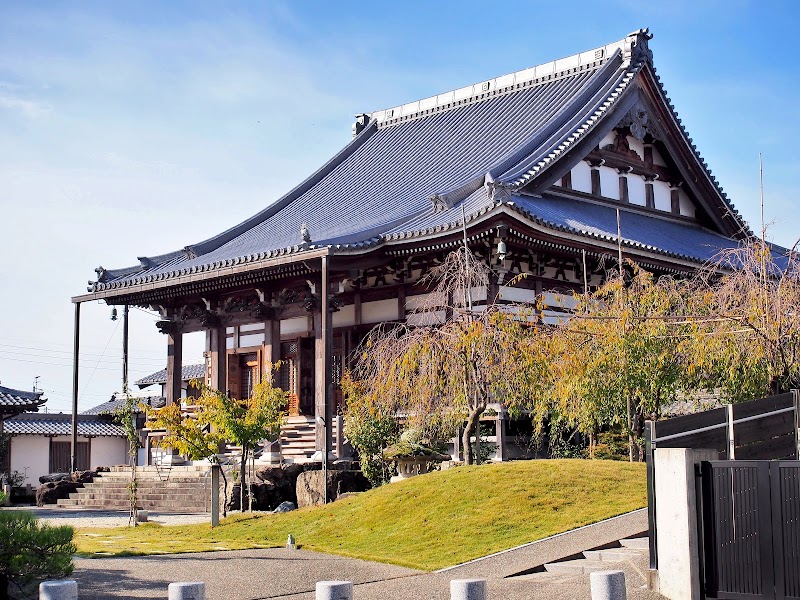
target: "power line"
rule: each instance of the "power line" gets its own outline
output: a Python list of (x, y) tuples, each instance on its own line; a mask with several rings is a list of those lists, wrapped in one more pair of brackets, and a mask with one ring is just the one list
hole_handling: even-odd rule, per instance
[[(59, 361), (69, 361), (71, 364), (71, 358), (64, 356), (51, 356), (44, 354), (32, 353), (0, 349), (0, 354), (10, 354), (14, 356), (21, 356), (39, 358)], [(121, 359), (108, 359), (98, 358), (97, 361), (104, 364), (121, 364)], [(141, 365), (155, 368), (166, 364), (166, 360)], [(95, 362), (94, 358), (89, 358), (87, 362)], [(141, 363), (141, 361), (137, 359), (131, 362)], [(80, 357), (82, 358), (86, 358), (87, 354)]]
[[(0, 357), (0, 362), (5, 361), (21, 362), (26, 363), (37, 364), (55, 367), (60, 367), (71, 368), (72, 366), (72, 362), (67, 364), (21, 359), (5, 357)], [(118, 371), (119, 369), (111, 367), (96, 367), (96, 370)], [(153, 370), (133, 369), (130, 372), (141, 373), (151, 373)], [(82, 366), (79, 368), (84, 369), (90, 368), (89, 366)]]
[[(25, 346), (1, 343), (0, 341), (0, 347), (30, 350), (34, 350), (51, 353), (65, 354), (66, 355), (72, 356), (72, 352), (67, 350), (61, 350), (37, 347), (35, 346)], [(86, 352), (82, 352), (79, 356), (86, 357), (93, 357), (102, 356), (99, 354)], [(141, 357), (137, 355), (137, 360), (143, 360), (156, 362), (160, 359), (147, 357)], [(121, 360), (121, 356), (117, 357)]]

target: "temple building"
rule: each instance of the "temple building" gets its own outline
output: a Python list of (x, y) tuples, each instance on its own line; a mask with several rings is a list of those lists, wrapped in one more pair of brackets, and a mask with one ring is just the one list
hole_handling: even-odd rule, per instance
[[(493, 269), (489, 288), (472, 291), (476, 303), (536, 300), (541, 294), (550, 305), (537, 316), (548, 323), (567, 307), (558, 294), (601, 284), (620, 243), (625, 257), (656, 273), (689, 273), (750, 234), (683, 127), (655, 70), (647, 30), (639, 30), (616, 42), (558, 60), (387, 109), (356, 115), (350, 142), (305, 181), (249, 219), (209, 239), (160, 256), (143, 256), (133, 267), (98, 270), (86, 294), (73, 298), (78, 318), (80, 303), (102, 299), (113, 305), (136, 305), (159, 310), (167, 347), (166, 402), (181, 398), (182, 335), (203, 330), (206, 336), (205, 382), (236, 397), (247, 397), (255, 382), (272, 375), (270, 365), (282, 360), (276, 382), (291, 394), (290, 422), (316, 428), (315, 449), (333, 448), (331, 424), (341, 398), (336, 385), (352, 351), (376, 323), (419, 319), (414, 310), (427, 291), (418, 280), (465, 239), (471, 251)], [(505, 285), (516, 273), (531, 274), (514, 287)]]

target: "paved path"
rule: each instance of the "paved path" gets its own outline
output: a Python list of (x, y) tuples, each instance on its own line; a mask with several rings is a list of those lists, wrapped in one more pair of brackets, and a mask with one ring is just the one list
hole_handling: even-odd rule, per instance
[[(74, 508), (76, 509), (63, 508), (52, 505), (46, 505), (42, 507), (15, 507), (7, 508), (3, 510), (23, 510), (32, 512), (43, 522), (53, 525), (69, 525), (75, 528), (95, 528), (126, 527), (129, 523), (129, 511), (99, 510)], [(163, 525), (181, 525), (210, 522), (211, 517), (210, 513), (197, 514), (156, 513), (150, 512), (147, 520)]]
[[(301, 550), (272, 549), (124, 558), (76, 559), (74, 578), (79, 582), (79, 597), (83, 600), (142, 598), (165, 598), (168, 583), (178, 581), (206, 581), (208, 600), (255, 600), (271, 598), (313, 600), (316, 581), (335, 579), (352, 581), (355, 585), (354, 600), (389, 600), (411, 598), (415, 600), (448, 600), (450, 579), (477, 577), (487, 578), (490, 600), (573, 600), (590, 598), (587, 576), (552, 576), (533, 580), (510, 576), (554, 560), (568, 557), (580, 551), (642, 532), (646, 529), (646, 510), (629, 514), (435, 573), (428, 573), (377, 563)], [(646, 558), (620, 565), (626, 573), (630, 600), (655, 600), (661, 597), (645, 589)]]

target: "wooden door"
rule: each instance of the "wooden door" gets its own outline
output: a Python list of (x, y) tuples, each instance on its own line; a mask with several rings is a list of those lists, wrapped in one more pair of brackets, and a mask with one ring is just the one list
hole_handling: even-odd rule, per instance
[[(50, 473), (67, 473), (71, 471), (71, 442), (59, 442), (51, 441), (50, 448), (50, 456), (49, 465)], [(78, 442), (77, 447), (77, 470), (88, 470), (90, 461), (90, 446), (89, 442)]]

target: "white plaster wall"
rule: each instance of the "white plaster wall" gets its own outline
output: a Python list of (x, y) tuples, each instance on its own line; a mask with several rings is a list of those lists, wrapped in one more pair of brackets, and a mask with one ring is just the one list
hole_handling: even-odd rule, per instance
[(234, 347), (234, 338), (232, 337), (228, 337), (226, 340), (226, 349), (233, 349)]
[(543, 292), (543, 302), (545, 306), (572, 309), (577, 305), (577, 300), (571, 295), (548, 292)]
[(661, 166), (667, 166), (662, 156), (659, 152), (654, 146), (653, 148), (653, 154), (652, 152), (653, 160), (653, 164)]
[(616, 170), (609, 167), (599, 167), (601, 188), (601, 195), (605, 197), (618, 200), (620, 198), (619, 193), (619, 175)]
[(645, 183), (644, 179), (640, 176), (634, 174), (627, 176), (629, 203), (646, 207), (646, 196)]
[(629, 145), (629, 148), (637, 153), (642, 160), (644, 159), (644, 143), (632, 136), (627, 136), (627, 140)]
[(499, 299), (514, 302), (522, 302), (533, 303), (536, 299), (536, 291), (527, 289), (505, 286), (501, 286), (499, 292)]
[(579, 161), (571, 171), (571, 178), (572, 188), (575, 190), (587, 193), (591, 193), (592, 189), (591, 182), (591, 167), (586, 161)]
[(26, 475), (25, 484), (30, 484), (36, 488), (39, 484), (38, 478), (49, 473), (49, 438), (43, 436), (21, 435), (12, 437), (11, 446), (10, 467), (12, 471), (17, 471)]
[(655, 208), (662, 211), (671, 212), (671, 190), (668, 182), (655, 180), (653, 184)]
[(256, 334), (252, 334), (240, 335), (239, 343), (239, 347), (242, 348), (255, 346), (259, 346), (264, 342), (265, 338), (263, 333)]
[(608, 132), (600, 143), (599, 146), (602, 150), (606, 145), (613, 144), (616, 138), (616, 131), (612, 130)]
[(254, 323), (252, 324), (240, 325), (240, 332), (247, 332), (264, 331), (264, 323)]
[(99, 437), (91, 439), (90, 460), (90, 468), (101, 466), (123, 465), (128, 463), (127, 449), (128, 443), (125, 438)]
[(406, 310), (410, 311), (417, 310), (426, 306), (443, 306), (446, 302), (445, 294), (438, 293), (440, 294), (431, 293), (429, 294), (423, 294), (406, 297)]
[(280, 325), (280, 334), (304, 333), (308, 331), (308, 317), (297, 317), (293, 318), (281, 320)]
[(398, 315), (398, 301), (394, 298), (389, 299), (362, 303), (362, 323), (376, 323), (386, 321), (396, 320)]
[(695, 217), (695, 206), (689, 198), (687, 194), (681, 189), (679, 189), (679, 196), (680, 214), (686, 216)]
[(332, 324), (333, 327), (342, 327), (355, 325), (355, 306), (352, 304), (341, 307), (339, 311), (333, 313)]
[(439, 311), (435, 311), (414, 313), (409, 313), (406, 319), (406, 323), (411, 326), (426, 326), (445, 322), (446, 318), (446, 313), (443, 309)]

